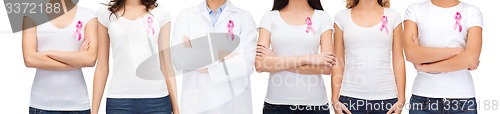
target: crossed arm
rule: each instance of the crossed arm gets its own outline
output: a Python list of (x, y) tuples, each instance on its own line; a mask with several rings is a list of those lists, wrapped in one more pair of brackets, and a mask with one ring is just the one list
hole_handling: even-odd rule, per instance
[(413, 63), (418, 71), (427, 72), (450, 72), (465, 69), (473, 70), (477, 68), (479, 64), (479, 57), (481, 52), (482, 42), (482, 28), (477, 26), (472, 27), (468, 29), (467, 41), (465, 49), (457, 48), (433, 48), (420, 46), (414, 39), (419, 39), (415, 36), (418, 34), (417, 24), (414, 22), (406, 19), (405, 24), (404, 39), (404, 43), (405, 53), (407, 57), (407, 60)]
[(49, 51), (39, 52), (37, 49), (37, 33), (35, 24), (31, 18), (25, 17), (23, 19), (23, 27), (22, 40), (23, 54), (24, 62), (27, 67), (48, 70), (72, 70), (84, 67), (93, 67), (95, 63), (96, 59), (97, 47), (96, 27), (97, 22), (95, 18), (91, 20), (86, 24), (84, 42), (81, 46), (79, 51), (72, 52), (62, 51)]
[(270, 43), (271, 33), (265, 29), (259, 29), (259, 37), (258, 41), (257, 54), (256, 58), (255, 65), (257, 72), (273, 72), (288, 71), (297, 73), (302, 74), (330, 74), (332, 67), (335, 63), (335, 57), (333, 52), (332, 29), (322, 33), (321, 38), (321, 54), (309, 55), (298, 56), (286, 57), (279, 57), (275, 56), (270, 47), (269, 49)]

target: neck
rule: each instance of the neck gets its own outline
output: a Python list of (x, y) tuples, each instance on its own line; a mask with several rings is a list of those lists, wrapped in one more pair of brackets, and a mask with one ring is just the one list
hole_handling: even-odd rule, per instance
[(352, 9), (363, 10), (370, 10), (382, 8), (378, 2), (378, 0), (359, 0), (359, 3)]
[(309, 5), (308, 0), (289, 0), (289, 1), (288, 5), (283, 8), (283, 10), (288, 11), (306, 11), (315, 10)]
[(217, 11), (217, 9), (221, 7), (226, 1), (227, 0), (207, 0), (207, 4), (209, 8), (213, 11)]
[(458, 0), (431, 0), (432, 4), (436, 5), (437, 6), (445, 8), (450, 7), (452, 7), (457, 5), (461, 2)]
[(130, 6), (137, 6), (142, 5), (141, 0), (126, 0), (126, 1), (125, 5)]

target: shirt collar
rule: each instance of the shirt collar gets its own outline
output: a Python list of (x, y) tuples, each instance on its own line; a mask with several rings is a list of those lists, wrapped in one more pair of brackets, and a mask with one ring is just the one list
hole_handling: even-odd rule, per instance
[[(221, 13), (223, 11), (227, 4), (227, 0), (226, 0), (224, 4), (218, 8), (216, 12), (219, 13)], [(209, 14), (212, 14), (214, 11), (211, 10), (205, 2), (205, 4), (206, 8)]]

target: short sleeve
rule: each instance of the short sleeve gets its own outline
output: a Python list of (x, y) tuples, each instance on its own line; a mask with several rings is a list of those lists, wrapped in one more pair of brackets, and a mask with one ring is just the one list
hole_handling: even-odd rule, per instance
[(108, 27), (109, 26), (111, 17), (110, 18), (111, 14), (110, 16), (111, 12), (106, 8), (108, 7), (100, 7), (97, 12), (97, 16), (96, 14), (99, 23), (100, 23), (106, 27)]
[(418, 4), (412, 4), (414, 5), (410, 5), (407, 9), (405, 15), (405, 20), (409, 20), (414, 22), (417, 23), (418, 23), (417, 20), (418, 22), (417, 17), (418, 17), (417, 14), (417, 8), (416, 8)]
[(155, 18), (157, 18), (160, 25), (160, 27), (164, 27), (163, 26), (171, 21), (171, 15), (169, 9), (167, 7), (163, 7), (163, 5), (161, 5), (156, 8), (158, 9), (155, 9)]
[(272, 18), (271, 19), (272, 15), (273, 12), (269, 12), (265, 14), (262, 18), (260, 23), (258, 27), (258, 29), (263, 29), (261, 28), (265, 29), (271, 33), (273, 32), (272, 29), (272, 23), (273, 25)]
[(323, 12), (323, 16), (321, 20), (321, 24), (322, 23), (320, 27), (319, 28), (320, 33), (322, 34), (327, 31), (329, 30), (333, 30), (333, 26), (331, 17), (325, 12)]
[(345, 13), (343, 13), (347, 10), (342, 10), (338, 12), (335, 16), (334, 22), (340, 29), (341, 30), (343, 31), (342, 20), (343, 22), (342, 18), (343, 18)]
[(484, 23), (483, 22), (483, 17), (481, 12), (479, 8), (475, 7), (471, 8), (471, 10), (472, 10), (470, 15), (469, 16), (467, 22), (468, 27), (470, 28), (476, 26), (480, 27), (482, 28)]
[(395, 28), (403, 22), (401, 21), (403, 21), (401, 16), (399, 12), (395, 10), (394, 11), (394, 17), (393, 15), (394, 20), (393, 29), (397, 29)]

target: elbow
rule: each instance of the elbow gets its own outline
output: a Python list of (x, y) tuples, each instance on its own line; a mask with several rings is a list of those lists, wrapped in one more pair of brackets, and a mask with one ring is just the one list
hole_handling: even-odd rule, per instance
[(34, 64), (32, 59), (26, 58), (24, 58), (24, 63), (26, 67), (30, 68), (34, 68)]
[(88, 67), (94, 67), (96, 65), (96, 61), (97, 61), (96, 57), (91, 57), (89, 58), (82, 63), (83, 65), (81, 66)]

